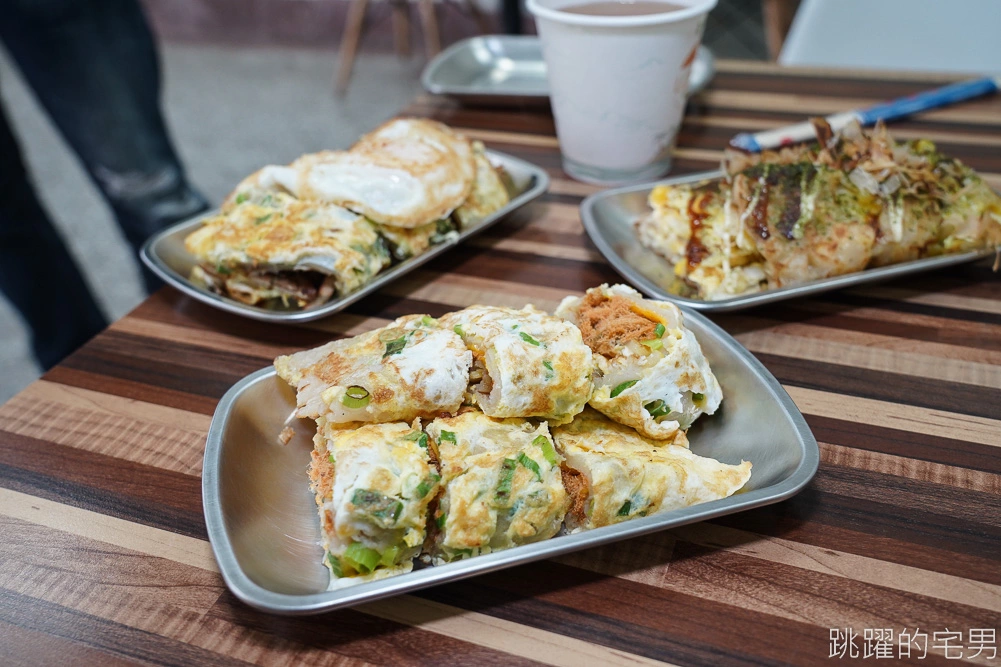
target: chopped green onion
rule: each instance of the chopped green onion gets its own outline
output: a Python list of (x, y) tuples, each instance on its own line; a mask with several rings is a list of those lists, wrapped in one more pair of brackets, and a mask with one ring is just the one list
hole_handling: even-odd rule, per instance
[(455, 333), (461, 337), (465, 335), (463, 329), (461, 325), (455, 325), (453, 328), (454, 333)]
[(559, 460), (556, 452), (551, 441), (545, 436), (540, 434), (533, 440), (533, 444), (540, 447), (545, 458), (551, 465), (556, 466)]
[(627, 499), (617, 512), (617, 516), (628, 516), (630, 512), (631, 506), (631, 502)]
[(513, 479), (517, 464), (516, 460), (505, 458), (502, 463), (495, 496), (498, 501), (503, 502), (510, 500)]
[(351, 499), (351, 503), (368, 514), (384, 527), (390, 527), (395, 524), (403, 510), (403, 503), (399, 500), (371, 490), (363, 489), (356, 489)]
[(536, 346), (541, 346), (541, 343), (528, 334), (524, 332), (518, 332), (521, 339), (530, 344)]
[(428, 437), (425, 432), (419, 431), (415, 431), (405, 436), (405, 440), (415, 441), (421, 448), (428, 449)]
[(659, 339), (656, 339), (641, 341), (641, 344), (648, 347), (651, 350), (657, 350), (663, 348), (663, 340)]
[(546, 379), (551, 379), (555, 374), (553, 366), (551, 362), (545, 359), (542, 363), (547, 370)]
[(705, 398), (704, 394), (693, 392), (691, 395), (693, 402), (698, 403), (704, 402)]
[(421, 320), (421, 324), (425, 326), (431, 326), (436, 323), (436, 320), (428, 315), (424, 315)]
[(333, 455), (334, 454), (328, 453), (328, 457), (329, 463), (333, 464), (335, 463), (335, 459)]
[(394, 565), (400, 553), (400, 548), (397, 546), (391, 546), (386, 549), (383, 552), (380, 559), (380, 564), (387, 567)]
[(235, 203), (238, 205), (241, 204), (249, 199), (249, 195), (246, 193), (238, 193), (235, 199)]
[(355, 570), (361, 574), (367, 574), (374, 570), (379, 564), (381, 557), (378, 551), (367, 547), (357, 542), (352, 542), (346, 549), (343, 555), (343, 559), (353, 566)]
[(618, 396), (623, 392), (637, 383), (640, 380), (631, 380), (622, 383), (613, 388), (610, 393), (610, 398), (614, 398)]
[(328, 552), (327, 557), (327, 561), (334, 576), (339, 578), (343, 576), (343, 572), (341, 564), (338, 558), (331, 553)]
[(219, 263), (216, 268), (216, 272), (220, 274), (227, 275), (231, 274), (231, 270), (227, 267)]
[(518, 452), (517, 461), (536, 475), (538, 481), (542, 482), (542, 475), (538, 463), (528, 456), (523, 452)]
[(430, 477), (420, 482), (416, 490), (418, 499), (423, 499), (435, 486), (441, 477), (433, 473), (432, 473)]
[(456, 438), (455, 433), (450, 431), (442, 430), (440, 433), (440, 441), (448, 441), (456, 445)]
[(265, 222), (271, 218), (273, 214), (271, 213), (258, 217), (255, 220), (255, 225), (259, 225)]
[(371, 397), (368, 391), (362, 387), (358, 386), (351, 386), (346, 389), (345, 394), (341, 400), (342, 404), (346, 407), (356, 409), (365, 407), (370, 402)]
[(398, 354), (404, 349), (408, 338), (405, 335), (386, 343), (386, 350), (383, 356), (385, 358), (391, 355)]
[(439, 529), (444, 529), (446, 522), (447, 518), (447, 514), (441, 514), (436, 520), (436, 524)]
[(661, 339), (666, 332), (666, 327), (662, 323), (658, 323), (655, 328), (655, 336)]
[(661, 398), (644, 405), (644, 407), (652, 417), (657, 418), (669, 414), (671, 408)]

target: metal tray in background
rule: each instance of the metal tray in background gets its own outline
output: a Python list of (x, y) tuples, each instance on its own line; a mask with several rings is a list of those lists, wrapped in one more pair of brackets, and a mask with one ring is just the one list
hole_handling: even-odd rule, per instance
[(689, 433), (692, 451), (730, 463), (753, 462), (752, 474), (745, 491), (731, 497), (576, 534), (558, 536), (548, 540), (328, 592), (329, 574), (321, 562), (320, 530), (314, 499), (308, 488), (307, 472), (315, 424), (309, 420), (293, 420), (294, 435), (287, 445), (279, 444), (279, 434), (296, 405), (295, 392), (269, 368), (253, 373), (233, 386), (219, 402), (208, 433), (202, 477), (203, 501), (208, 534), (224, 580), (237, 597), (253, 607), (280, 614), (312, 614), (395, 595), (438, 584), (781, 501), (799, 492), (815, 474), (819, 461), (819, 448), (804, 418), (775, 378), (741, 345), (702, 315), (686, 312), (686, 323), (697, 337), (721, 385), (725, 400), (714, 416), (699, 419)]
[(887, 280), (907, 275), (976, 261), (995, 254), (995, 250), (991, 249), (926, 258), (833, 277), (795, 286), (761, 291), (714, 301), (683, 297), (670, 293), (668, 287), (677, 281), (671, 263), (640, 243), (633, 226), (635, 220), (650, 213), (648, 197), (651, 190), (658, 184), (684, 184), (722, 178), (722, 171), (693, 174), (652, 183), (628, 186), (603, 191), (585, 198), (580, 208), (584, 228), (596, 246), (617, 272), (640, 291), (656, 299), (667, 300), (702, 312), (727, 312), (858, 285)]
[(510, 176), (517, 192), (506, 206), (488, 216), (480, 222), (459, 232), (457, 238), (432, 247), (422, 254), (392, 265), (375, 276), (372, 281), (354, 292), (311, 309), (280, 311), (258, 308), (212, 292), (192, 282), (188, 277), (197, 260), (184, 248), (184, 239), (215, 212), (210, 213), (176, 224), (154, 236), (146, 242), (140, 254), (142, 261), (165, 282), (199, 301), (228, 312), (263, 321), (283, 323), (297, 323), (313, 321), (335, 313), (420, 266), (499, 221), (507, 215), (539, 197), (549, 188), (549, 178), (545, 170), (523, 160), (487, 149), (486, 154), (491, 162), (504, 168)]
[[(549, 92), (546, 69), (538, 36), (487, 35), (466, 39), (454, 44), (434, 58), (425, 68), (422, 75), (422, 85), (430, 93), (450, 96), (465, 102), (496, 105), (549, 105)], [(704, 46), (699, 46), (690, 74), (688, 95), (692, 95), (704, 88), (714, 76), (715, 60), (711, 51)]]

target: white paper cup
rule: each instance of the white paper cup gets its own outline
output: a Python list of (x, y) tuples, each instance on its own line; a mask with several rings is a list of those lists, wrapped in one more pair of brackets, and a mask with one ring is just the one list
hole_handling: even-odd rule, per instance
[(563, 12), (561, 8), (583, 4), (587, 0), (527, 0), (527, 8), (534, 14), (547, 67), (552, 108), (565, 172), (579, 180), (607, 185), (653, 179), (667, 173), (686, 101), (689, 71), (703, 33), (707, 13), (716, 5), (716, 0), (668, 0), (685, 8), (658, 14), (623, 16), (597, 16)]

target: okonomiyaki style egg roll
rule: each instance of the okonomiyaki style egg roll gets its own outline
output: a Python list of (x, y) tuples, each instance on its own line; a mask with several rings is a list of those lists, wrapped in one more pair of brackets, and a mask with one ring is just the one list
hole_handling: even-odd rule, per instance
[(613, 421), (593, 410), (587, 409), (570, 424), (554, 428), (553, 434), (557, 448), (565, 458), (564, 481), (571, 504), (565, 519), (567, 528), (572, 532), (600, 527), (651, 514), (727, 497), (739, 490), (750, 479), (752, 463), (744, 461), (735, 466), (693, 454), (688, 448), (643, 437), (634, 430)]
[(274, 364), (279, 376), (297, 390), (297, 417), (321, 417), (332, 423), (410, 421), (418, 417), (432, 418), (443, 412), (453, 413), (460, 407), (467, 387), (472, 355), (455, 332), (439, 325), (438, 321), (426, 315), (410, 315), (398, 319), (388, 326), (347, 339), (338, 340), (316, 348), (277, 358)]
[(333, 297), (349, 294), (364, 285), (390, 262), (385, 242), (364, 218), (336, 205), (299, 201), (282, 193), (270, 193), (240, 201), (226, 213), (212, 217), (185, 239), (185, 247), (198, 261), (192, 272), (191, 279), (211, 290), (250, 305), (278, 308), (305, 308), (322, 304)]
[(584, 343), (577, 328), (530, 306), (517, 310), (509, 308), (485, 306), (472, 306), (463, 310), (445, 315), (440, 320), (442, 327), (450, 328), (461, 337), (472, 353), (473, 363), (467, 402), (478, 406), (486, 415), (494, 417), (543, 417), (555, 424), (565, 423), (582, 410), (591, 394), (592, 352)]
[(439, 475), (430, 462), (426, 436), (421, 430), (419, 420), (410, 425), (403, 423), (372, 424), (346, 428), (332, 424), (321, 418), (318, 425), (310, 472), (311, 487), (315, 494), (320, 517), (325, 564), (332, 573), (331, 588), (385, 577), (409, 571), (424, 542), (430, 502), (439, 493)]
[(551, 538), (560, 530), (567, 504), (560, 468), (561, 459), (555, 450), (545, 421), (537, 427), (522, 419), (494, 419), (478, 411), (468, 411), (454, 417), (436, 419), (427, 426), (427, 433), (436, 445), (444, 490), (436, 510), (432, 557), (436, 564)]
[(645, 299), (636, 291), (624, 285), (602, 286), (588, 290), (584, 297), (566, 297), (555, 313), (578, 326), (585, 342), (594, 352), (598, 371), (595, 375), (595, 389), (589, 404), (613, 419), (636, 429), (646, 436), (657, 439), (672, 439), (679, 429), (686, 431), (701, 414), (714, 414), (722, 399), (721, 389), (694, 335), (684, 327), (681, 310), (669, 303)]

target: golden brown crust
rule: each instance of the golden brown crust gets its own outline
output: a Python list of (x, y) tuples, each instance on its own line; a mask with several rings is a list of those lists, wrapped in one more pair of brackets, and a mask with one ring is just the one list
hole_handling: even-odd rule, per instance
[(597, 290), (587, 292), (577, 311), (577, 325), (581, 332), (584, 342), (594, 352), (609, 358), (616, 356), (618, 347), (627, 342), (653, 339), (655, 335), (656, 323), (636, 313), (632, 308), (633, 302), (622, 296), (606, 297)]
[(309, 469), (310, 485), (316, 495), (317, 504), (319, 505), (325, 500), (329, 500), (332, 496), (334, 480), (334, 465), (330, 461), (329, 454), (325, 451), (321, 452), (315, 449), (311, 453), (312, 460)]

